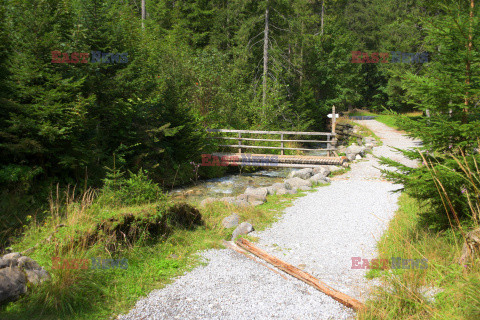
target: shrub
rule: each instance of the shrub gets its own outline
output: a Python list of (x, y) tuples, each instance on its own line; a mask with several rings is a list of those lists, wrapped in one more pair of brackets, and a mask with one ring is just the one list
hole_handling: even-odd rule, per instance
[(109, 172), (104, 180), (104, 185), (99, 201), (105, 204), (109, 204), (118, 206), (123, 205), (127, 206), (136, 205), (152, 202), (159, 200), (165, 200), (166, 196), (161, 190), (159, 186), (147, 177), (147, 171), (140, 169), (136, 175), (128, 170), (129, 176), (128, 178), (123, 177), (124, 173), (114, 169)]

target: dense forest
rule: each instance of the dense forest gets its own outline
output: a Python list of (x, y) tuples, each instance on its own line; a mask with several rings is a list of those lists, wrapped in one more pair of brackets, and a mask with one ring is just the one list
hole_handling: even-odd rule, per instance
[[(196, 173), (190, 162), (199, 163), (201, 154), (212, 149), (205, 138), (204, 128), (325, 130), (326, 115), (334, 104), (340, 111), (352, 108), (368, 108), (374, 111), (390, 110), (396, 112), (427, 109), (442, 116), (438, 121), (452, 122), (447, 133), (435, 119), (428, 131), (419, 129), (429, 147), (447, 148), (453, 142), (469, 147), (478, 135), (475, 114), (478, 102), (478, 49), (474, 41), (479, 29), (473, 1), (388, 1), (246, 0), (219, 1), (215, 0), (188, 1), (2, 0), (0, 6), (0, 124), (0, 168), (2, 229), (6, 230), (17, 224), (27, 212), (41, 203), (56, 184), (100, 187), (108, 172), (120, 168), (124, 171), (146, 170), (150, 178), (165, 187), (189, 182)], [(392, 63), (392, 53), (428, 53), (428, 60)], [(390, 53), (390, 63), (374, 63), (375, 53)], [(456, 141), (432, 138), (437, 134), (457, 135)], [(212, 175), (213, 168), (202, 168), (201, 176)], [(353, 52), (360, 52), (362, 63), (356, 63)]]
[[(199, 209), (166, 196), (168, 190), (239, 169), (219, 166), (201, 166), (202, 155), (218, 150), (204, 129), (209, 128), (304, 131), (329, 131), (328, 115), (334, 106), (339, 113), (358, 112), (390, 117), (390, 125), (423, 142), (414, 150), (396, 150), (420, 165), (414, 168), (384, 157), (379, 162), (397, 170), (383, 170), (384, 178), (402, 185), (400, 207), (392, 221), (397, 221), (378, 243), (383, 255), (429, 255), (429, 273), (405, 273), (403, 279), (416, 290), (422, 285), (431, 283), (447, 289), (437, 305), (444, 316), (436, 317), (431, 306), (395, 277), (390, 278), (397, 291), (387, 292), (366, 319), (423, 318), (479, 319), (479, 264), (457, 263), (462, 247), (475, 228), (478, 249), (480, 206), (480, 96), (479, 5), (471, 0), (63, 0), (0, 0), (0, 252), (27, 252), (53, 274), (50, 285), (40, 286), (23, 300), (0, 309), (25, 320), (24, 314), (66, 315), (61, 319), (94, 319), (129, 309), (137, 298), (192, 267), (191, 252), (215, 247), (233, 234), (220, 226), (233, 208), (216, 204)], [(78, 273), (50, 268), (52, 257), (94, 258), (108, 253), (108, 257), (127, 258), (130, 264), (128, 271)], [(265, 227), (276, 219), (273, 212), (288, 205), (273, 194), (275, 200), (262, 207), (237, 208), (243, 218), (259, 222), (254, 226)], [(192, 212), (201, 223), (190, 229), (179, 222)], [(382, 317), (374, 313), (383, 308)]]

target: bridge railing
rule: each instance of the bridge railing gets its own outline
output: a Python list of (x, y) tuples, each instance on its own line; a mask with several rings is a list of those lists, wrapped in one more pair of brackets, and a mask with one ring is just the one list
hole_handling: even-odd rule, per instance
[[(238, 148), (238, 153), (241, 154), (243, 149), (269, 149), (280, 150), (280, 154), (284, 155), (285, 150), (310, 151), (327, 151), (329, 157), (336, 149), (336, 134), (328, 132), (308, 132), (286, 131), (269, 131), (247, 130), (219, 129), (207, 129), (207, 132), (214, 133), (237, 133), (237, 137), (208, 137), (211, 139), (234, 140), (238, 142), (238, 144), (220, 144), (219, 147), (225, 147)], [(327, 143), (327, 148), (299, 148), (285, 147), (285, 143), (289, 142), (306, 143)], [(285, 139), (285, 135), (306, 136), (320, 136), (325, 137), (325, 140), (313, 140), (291, 139)], [(248, 141), (279, 142), (279, 146), (269, 146), (247, 145), (241, 143)], [(252, 138), (248, 138), (244, 136), (245, 134), (268, 135), (280, 135), (280, 139)]]

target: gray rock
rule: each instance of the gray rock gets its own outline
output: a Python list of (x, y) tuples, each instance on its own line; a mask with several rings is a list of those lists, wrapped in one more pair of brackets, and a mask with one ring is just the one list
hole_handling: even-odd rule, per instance
[(293, 189), (289, 189), (289, 190), (284, 188), (283, 189), (279, 189), (277, 192), (277, 195), (291, 194), (295, 194), (297, 192), (297, 188)]
[(240, 216), (236, 213), (224, 218), (222, 222), (223, 227), (225, 228), (229, 228), (236, 227), (239, 223)]
[(27, 291), (27, 279), (24, 273), (17, 267), (10, 268), (6, 268), (0, 269), (0, 303), (6, 301), (14, 300)]
[(301, 186), (306, 186), (310, 187), (312, 183), (308, 180), (304, 180), (300, 178), (296, 177), (288, 179), (285, 181), (285, 185), (286, 189), (289, 189), (298, 188)]
[[(347, 147), (346, 152), (346, 157), (351, 161), (353, 161), (355, 159), (356, 155), (361, 154), (359, 155), (363, 156), (365, 151), (365, 147), (363, 146), (358, 146), (357, 144), (353, 143), (351, 146)], [(353, 156), (353, 160), (352, 158)]]
[(317, 182), (323, 180), (327, 179), (326, 178), (323, 174), (319, 173), (313, 176), (309, 179), (312, 182)]
[(18, 265), (18, 261), (15, 259), (9, 259), (1, 258), (0, 261), (0, 269), (3, 268), (9, 267), (13, 267)]
[(297, 189), (306, 191), (308, 190), (310, 190), (312, 189), (308, 186), (301, 186)]
[(344, 169), (340, 166), (329, 166), (329, 170), (332, 172), (338, 171)]
[(297, 177), (302, 179), (306, 179), (310, 178), (313, 174), (313, 169), (311, 168), (305, 168), (303, 169), (297, 170), (290, 172), (289, 176), (287, 177), (292, 178)]
[(266, 188), (269, 195), (270, 194), (274, 194), (278, 192), (278, 190), (285, 189), (285, 187), (284, 183), (276, 183), (271, 186)]
[(320, 167), (316, 167), (313, 169), (313, 173), (312, 178), (314, 175), (321, 174), (326, 177), (327, 176), (329, 175), (331, 171), (330, 170), (328, 166), (318, 166)]
[(17, 259), (21, 257), (21, 254), (18, 252), (14, 252), (6, 254), (1, 258), (6, 259)]
[[(267, 188), (257, 188), (247, 187), (247, 188), (244, 193), (245, 195), (249, 196), (249, 202), (252, 201), (261, 201), (265, 202), (266, 201), (266, 197), (268, 193), (268, 192)], [(255, 200), (252, 199), (255, 198)]]
[(324, 176), (321, 174), (317, 174), (315, 175), (309, 179), (312, 183), (313, 184), (326, 184), (330, 182), (330, 180), (329, 178)]
[(266, 202), (254, 200), (252, 201), (249, 202), (249, 203), (254, 206), (258, 206), (263, 204)]
[(18, 267), (22, 269), (23, 270), (38, 270), (42, 269), (40, 265), (37, 262), (30, 258), (26, 256), (22, 256), (17, 260), (18, 264)]
[(234, 231), (232, 235), (232, 241), (236, 240), (234, 239), (241, 235), (245, 235), (253, 231), (254, 231), (254, 229), (252, 225), (250, 223), (246, 222), (242, 222)]
[(237, 200), (244, 201), (248, 203), (255, 203), (257, 206), (259, 201), (260, 202), (263, 204), (266, 200), (266, 197), (260, 197), (256, 195), (252, 195), (242, 194), (236, 197)]
[(363, 157), (359, 154), (358, 153), (355, 157), (355, 160), (361, 160), (362, 158)]
[(26, 276), (28, 282), (33, 284), (36, 285), (51, 278), (47, 271), (41, 268), (40, 269), (26, 270), (25, 271)]

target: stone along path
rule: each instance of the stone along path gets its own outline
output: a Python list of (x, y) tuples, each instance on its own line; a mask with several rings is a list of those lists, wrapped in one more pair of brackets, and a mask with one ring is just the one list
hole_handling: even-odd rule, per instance
[[(364, 277), (366, 270), (352, 269), (352, 257), (372, 258), (376, 256), (376, 244), (397, 208), (398, 193), (390, 192), (402, 187), (383, 180), (380, 175), (378, 160), (369, 153), (365, 159), (351, 165), (352, 170), (341, 176), (333, 178), (330, 186), (320, 188), (304, 197), (296, 199), (293, 206), (286, 209), (281, 219), (266, 230), (251, 234), (260, 238), (258, 246), (275, 256), (310, 273), (332, 287), (364, 302), (371, 284)], [(213, 249), (201, 253), (208, 263), (180, 277), (164, 288), (152, 292), (145, 298), (141, 299), (129, 313), (118, 318), (123, 320), (130, 319), (354, 319), (355, 313), (319, 291), (286, 274), (287, 280), (263, 266), (229, 249)], [(384, 144), (372, 150), (375, 156), (386, 156), (410, 166), (416, 165), (388, 147), (413, 148), (419, 144), (400, 133), (374, 120), (359, 121), (366, 125), (380, 137)]]

